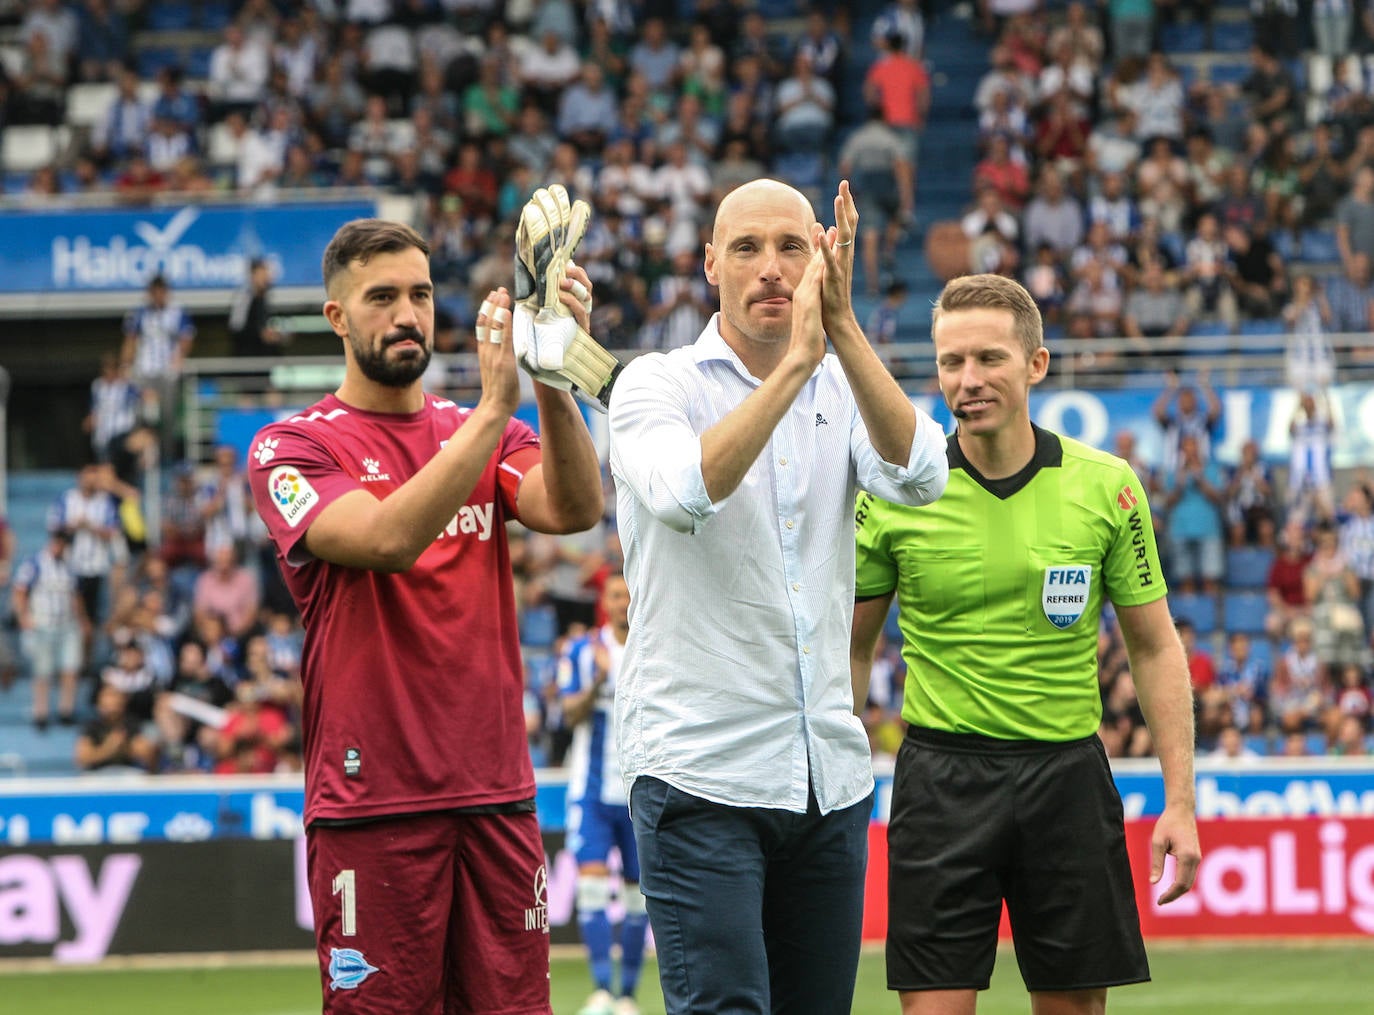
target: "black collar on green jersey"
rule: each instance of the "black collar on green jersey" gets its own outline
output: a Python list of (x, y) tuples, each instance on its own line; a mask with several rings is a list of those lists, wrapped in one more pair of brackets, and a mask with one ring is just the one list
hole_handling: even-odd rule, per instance
[(991, 494), (1004, 501), (1026, 486), (1042, 468), (1058, 468), (1062, 466), (1063, 450), (1060, 438), (1055, 434), (1031, 424), (1036, 440), (1033, 456), (1026, 466), (1013, 475), (997, 479), (988, 479), (968, 462), (959, 444), (957, 432), (947, 437), (947, 457), (950, 469), (962, 469), (976, 482)]

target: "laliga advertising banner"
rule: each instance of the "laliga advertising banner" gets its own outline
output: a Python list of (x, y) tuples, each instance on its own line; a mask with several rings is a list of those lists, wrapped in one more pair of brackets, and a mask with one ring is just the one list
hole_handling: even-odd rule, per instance
[[(1226, 937), (1366, 937), (1374, 935), (1374, 818), (1201, 820), (1198, 825), (1203, 857), (1192, 892), (1163, 907), (1154, 903), (1162, 888), (1148, 883), (1153, 819), (1128, 820), (1126, 830), (1142, 927), (1148, 939)], [(863, 933), (866, 940), (883, 940), (887, 926), (887, 859), (886, 826), (875, 822), (870, 829), (870, 852)], [(1173, 880), (1173, 859), (1169, 858), (1161, 885)], [(1009, 927), (1003, 912), (1002, 934), (1009, 937)]]
[(141, 290), (153, 274), (163, 273), (175, 290), (234, 290), (244, 283), (249, 259), (264, 255), (274, 267), (278, 287), (319, 286), (319, 256), (336, 229), (346, 221), (376, 214), (373, 201), (345, 201), (234, 205), (188, 205), (181, 207), (66, 211), (34, 210), (7, 212), (2, 219), (6, 242), (0, 245), (0, 295), (133, 292)]

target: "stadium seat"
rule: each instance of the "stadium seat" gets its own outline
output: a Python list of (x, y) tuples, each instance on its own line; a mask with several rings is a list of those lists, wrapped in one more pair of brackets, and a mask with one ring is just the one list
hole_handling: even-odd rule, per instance
[(550, 648), (558, 636), (556, 614), (552, 606), (527, 606), (522, 613), (520, 623), (520, 639), (523, 646), (535, 648)]
[(1285, 229), (1274, 232), (1270, 238), (1275, 250), (1283, 260), (1290, 261), (1298, 259), (1300, 246), (1298, 239), (1294, 237), (1290, 230)]
[(1332, 62), (1330, 58), (1318, 53), (1313, 53), (1308, 57), (1307, 72), (1309, 88), (1310, 92), (1319, 95), (1324, 94), (1330, 86), (1333, 80)]
[(1298, 256), (1300, 260), (1334, 265), (1340, 261), (1339, 251), (1333, 230), (1326, 230), (1311, 229), (1302, 231)]
[(413, 195), (405, 194), (379, 194), (376, 199), (377, 205), (377, 217), (389, 221), (411, 224), (417, 222), (418, 198)]
[(1175, 621), (1186, 620), (1191, 623), (1199, 636), (1205, 636), (1215, 631), (1217, 615), (1215, 597), (1207, 594), (1179, 594), (1170, 597), (1169, 604)]
[[(1232, 334), (1230, 327), (1224, 321), (1214, 321), (1204, 320), (1193, 322), (1189, 328), (1188, 335), (1192, 337), (1224, 337)], [(1216, 352), (1209, 346), (1204, 352), (1209, 353)]]
[(1273, 671), (1275, 651), (1272, 641), (1266, 636), (1260, 635), (1251, 637), (1252, 658), (1258, 663), (1260, 663), (1271, 675)]
[(1201, 24), (1192, 22), (1177, 22), (1162, 24), (1159, 29), (1159, 46), (1165, 53), (1193, 53), (1202, 52), (1206, 50), (1204, 29)]
[(67, 96), (65, 119), (68, 124), (74, 127), (90, 127), (104, 119), (107, 112), (118, 96), (118, 86), (113, 83), (104, 82), (77, 83), (68, 89)]
[(213, 166), (232, 166), (237, 162), (240, 144), (224, 121), (210, 126), (207, 137), (206, 154), (207, 162)]
[(1233, 84), (1238, 85), (1244, 82), (1250, 72), (1249, 64), (1243, 63), (1227, 62), (1215, 62), (1210, 69), (1210, 80), (1215, 84)]
[(1265, 629), (1265, 621), (1268, 610), (1268, 602), (1266, 594), (1262, 592), (1229, 591), (1224, 594), (1223, 615), (1223, 627), (1226, 632), (1242, 632), (1253, 635), (1263, 634)]
[(1244, 319), (1240, 325), (1240, 334), (1251, 336), (1262, 336), (1283, 335), (1287, 334), (1287, 326), (1281, 319), (1275, 318)]
[(1244, 744), (1246, 748), (1261, 756), (1266, 756), (1273, 753), (1269, 738), (1266, 734), (1252, 734), (1244, 736)]
[(153, 4), (147, 8), (145, 15), (147, 28), (154, 32), (186, 31), (194, 27), (193, 13), (190, 3), (162, 2)]
[(820, 153), (804, 152), (795, 152), (778, 156), (774, 161), (774, 168), (780, 178), (800, 190), (805, 191), (819, 188), (824, 181), (824, 158)]
[(215, 2), (215, 0), (208, 0), (200, 6), (199, 27), (206, 30), (220, 31), (227, 26), (232, 19), (231, 3), (225, 2)]
[(1247, 21), (1218, 21), (1213, 27), (1213, 49), (1218, 52), (1233, 53), (1242, 53), (1248, 50), (1253, 43), (1253, 32), (1251, 24)]
[(187, 76), (191, 79), (196, 80), (205, 79), (209, 77), (210, 66), (213, 55), (213, 47), (197, 46), (192, 48), (187, 52), (184, 67)]
[(885, 621), (883, 631), (890, 643), (900, 645), (903, 640), (898, 623), (899, 613), (898, 604), (895, 597)]
[(14, 125), (6, 128), (0, 136), (0, 167), (7, 171), (29, 171), (51, 164), (60, 153), (66, 142), (68, 127), (53, 128), (43, 125)]
[(171, 66), (181, 66), (182, 62), (180, 51), (174, 48), (166, 47), (144, 47), (137, 53), (137, 69), (140, 77), (147, 81), (154, 81), (158, 74), (163, 68)]
[(0, 66), (11, 79), (22, 77), (24, 59), (22, 49), (15, 45), (0, 45)]
[(1261, 547), (1233, 547), (1227, 551), (1226, 574), (1226, 584), (1233, 589), (1259, 589), (1265, 586), (1274, 556), (1273, 550)]
[(1325, 734), (1318, 732), (1308, 732), (1305, 737), (1305, 745), (1308, 755), (1321, 756), (1327, 754), (1327, 742)]

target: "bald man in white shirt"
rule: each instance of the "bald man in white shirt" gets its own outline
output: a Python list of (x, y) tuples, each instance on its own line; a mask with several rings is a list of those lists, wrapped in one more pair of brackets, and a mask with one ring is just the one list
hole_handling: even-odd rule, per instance
[(833, 202), (837, 226), (824, 229), (803, 194), (775, 180), (755, 180), (723, 198), (705, 254), (705, 278), (720, 289), (720, 307), (693, 346), (632, 360), (616, 382), (609, 409), (611, 460), (631, 598), (630, 627), (616, 703), (623, 774), (628, 788), (667, 1012), (849, 1013), (860, 944), (864, 876), (873, 783), (867, 736), (855, 712), (847, 659), (854, 584), (853, 502), (858, 488), (913, 506), (938, 498), (948, 477), (943, 433), (901, 390), (873, 351), (854, 317), (850, 297), (857, 212), (846, 181)]

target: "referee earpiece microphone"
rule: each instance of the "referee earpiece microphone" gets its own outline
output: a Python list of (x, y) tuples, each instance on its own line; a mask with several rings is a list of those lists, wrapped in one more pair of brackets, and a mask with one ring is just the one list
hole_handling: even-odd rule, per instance
[(968, 418), (968, 413), (956, 406), (942, 390), (942, 396), (950, 410), (952, 416), (959, 420), (964, 420)]

